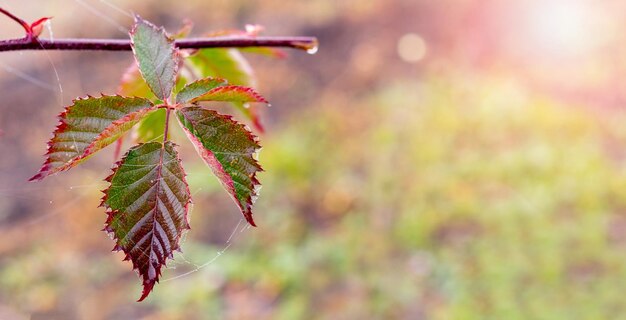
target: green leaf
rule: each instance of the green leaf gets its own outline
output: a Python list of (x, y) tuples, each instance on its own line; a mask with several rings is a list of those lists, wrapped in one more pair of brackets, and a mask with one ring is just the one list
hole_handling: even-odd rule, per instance
[(59, 116), (60, 121), (48, 145), (47, 158), (38, 174), (34, 175), (30, 180), (40, 180), (50, 175), (70, 168), (85, 160), (96, 152), (114, 142), (126, 132), (143, 117), (150, 112), (157, 109), (150, 101), (142, 98), (129, 98), (118, 96), (104, 96), (100, 97), (91, 97), (75, 100), (73, 104), (65, 109)]
[(133, 132), (133, 137), (134, 141), (143, 143), (155, 141), (163, 136), (166, 116), (166, 109), (159, 109), (143, 118), (135, 128)]
[(178, 52), (173, 44), (173, 40), (168, 37), (163, 28), (159, 28), (135, 15), (135, 24), (130, 33), (132, 47), (140, 72), (150, 88), (159, 99), (166, 100), (170, 95), (175, 84), (178, 67)]
[(245, 53), (249, 53), (262, 55), (274, 58), (281, 59), (287, 57), (287, 54), (282, 50), (276, 48), (268, 47), (249, 47), (247, 48), (240, 48), (239, 51)]
[(212, 48), (208, 49), (201, 49), (187, 59), (192, 66), (196, 68), (203, 77), (214, 77), (226, 79), (230, 84), (256, 87), (256, 81), (251, 67), (247, 60), (243, 57), (239, 51), (235, 49)]
[(199, 80), (186, 85), (183, 89), (179, 91), (176, 97), (177, 103), (186, 103), (205, 94), (209, 92), (214, 88), (223, 86), (227, 85), (227, 81), (223, 79), (219, 78), (207, 78)]
[(152, 92), (143, 78), (136, 63), (134, 63), (127, 68), (123, 75), (117, 90), (117, 94), (124, 96), (133, 96), (146, 98), (152, 100), (157, 100), (156, 96)]
[(180, 248), (179, 241), (183, 232), (189, 228), (187, 215), (190, 195), (184, 172), (173, 143), (152, 142), (133, 146), (113, 170), (113, 174), (106, 179), (112, 184), (104, 192), (102, 204), (107, 207), (108, 215), (105, 230), (113, 234), (116, 240), (115, 250), (123, 250), (126, 254), (126, 260), (132, 260), (133, 268), (138, 271), (143, 280), (143, 291), (139, 301), (146, 298), (160, 277), (162, 267), (168, 258), (173, 258), (173, 251)]
[(255, 136), (241, 124), (237, 123), (229, 116), (221, 115), (214, 111), (205, 109), (195, 106), (181, 108), (176, 112), (179, 122), (201, 157), (212, 170), (222, 184), (237, 204), (245, 218), (251, 225), (255, 226), (252, 216), (252, 206), (257, 197), (260, 184), (256, 177), (257, 172), (263, 171), (254, 156), (260, 147)]

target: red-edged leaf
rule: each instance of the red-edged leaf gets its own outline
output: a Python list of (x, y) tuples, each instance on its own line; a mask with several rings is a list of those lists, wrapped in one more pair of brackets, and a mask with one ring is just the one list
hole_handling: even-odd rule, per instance
[(118, 96), (103, 96), (101, 97), (89, 97), (76, 100), (59, 115), (60, 121), (54, 133), (53, 137), (48, 143), (47, 159), (37, 175), (33, 176), (30, 180), (41, 180), (47, 176), (73, 167), (101, 149), (114, 142), (149, 112), (156, 110), (150, 101), (142, 98), (129, 98)]
[(177, 103), (186, 103), (203, 95), (209, 92), (213, 89), (218, 87), (227, 86), (227, 81), (223, 79), (219, 78), (206, 78), (204, 79), (198, 80), (187, 85), (183, 89), (179, 91), (176, 97)]
[(214, 111), (194, 106), (177, 109), (177, 117), (187, 136), (191, 140), (199, 155), (212, 170), (237, 204), (245, 218), (251, 225), (255, 226), (251, 208), (258, 194), (260, 184), (256, 177), (257, 172), (263, 171), (254, 156), (260, 147), (254, 135), (241, 124), (237, 123), (229, 116), (221, 115)]
[(145, 299), (151, 291), (155, 283), (159, 281), (161, 270), (168, 258), (173, 258), (173, 250), (180, 250), (179, 240), (183, 232), (190, 228), (187, 217), (190, 195), (184, 172), (173, 143), (150, 142), (132, 147), (115, 168), (107, 179), (111, 184), (104, 192), (102, 204), (107, 208), (108, 218), (106, 222), (105, 230), (113, 234), (117, 244), (113, 250), (123, 250), (143, 280), (143, 291), (139, 301)]
[(234, 86), (228, 85), (230, 86), (223, 86), (217, 87), (188, 101), (193, 103), (203, 101), (218, 101), (235, 102), (244, 103), (255, 102), (268, 103), (268, 101), (253, 89), (248, 87)]
[(175, 85), (178, 68), (178, 52), (173, 44), (173, 40), (167, 36), (163, 28), (158, 28), (154, 25), (144, 20), (140, 16), (135, 16), (135, 24), (130, 32), (132, 49), (139, 67), (140, 72), (150, 88), (160, 100), (164, 100), (169, 97)]

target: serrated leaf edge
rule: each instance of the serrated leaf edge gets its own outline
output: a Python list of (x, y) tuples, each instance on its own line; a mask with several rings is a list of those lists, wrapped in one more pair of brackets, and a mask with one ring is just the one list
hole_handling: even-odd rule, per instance
[[(217, 87), (198, 97), (191, 100), (190, 99), (190, 103), (195, 103), (203, 101), (229, 101), (248, 102), (252, 102), (269, 103), (265, 98), (254, 89), (250, 87), (231, 85), (225, 86)], [(220, 92), (237, 91), (242, 92), (248, 95), (252, 100), (241, 101), (237, 100), (215, 100), (210, 98)]]
[[(105, 133), (109, 133), (117, 126), (129, 121), (129, 119), (139, 116), (141, 117), (148, 113), (157, 109), (149, 100), (139, 97), (126, 97), (119, 95), (108, 95), (102, 94), (98, 97), (87, 95), (84, 97), (80, 97), (72, 100), (72, 104), (66, 107), (58, 116), (59, 121), (54, 131), (52, 137), (47, 144), (47, 152), (43, 155), (47, 158), (37, 174), (30, 178), (29, 181), (39, 180), (40, 181), (49, 176), (69, 169), (77, 165), (96, 152), (103, 148), (94, 149), (96, 143), (105, 136)], [(82, 154), (72, 159), (64, 165), (54, 168), (50, 168), (51, 160), (50, 156), (53, 152), (52, 147), (53, 140), (57, 135), (62, 133), (67, 126), (66, 119), (67, 114), (70, 110), (69, 109), (75, 105), (77, 101), (82, 101), (94, 99), (106, 98), (107, 97), (115, 97), (127, 99), (140, 99), (145, 101), (151, 107), (149, 107), (132, 112), (119, 119), (115, 120), (100, 133), (93, 140), (86, 148)]]
[(179, 100), (180, 94), (185, 92), (187, 90), (193, 85), (197, 85), (201, 83), (207, 83), (212, 81), (216, 81), (221, 82), (219, 85), (205, 92), (205, 94), (216, 88), (223, 87), (228, 85), (228, 81), (226, 79), (218, 77), (207, 77), (200, 79), (187, 84), (177, 93), (176, 102), (177, 104), (188, 103), (192, 100), (188, 100), (184, 101)]
[[(107, 192), (111, 186), (100, 191), (104, 194), (101, 200), (99, 207), (105, 207), (107, 216), (103, 230), (116, 242), (112, 250), (114, 252), (123, 251), (125, 255), (122, 261), (131, 261), (134, 271), (142, 278), (139, 268), (131, 258), (130, 253), (125, 251), (118, 243), (119, 240), (110, 225), (115, 215), (120, 214), (121, 210), (114, 210), (106, 205), (107, 196)], [(170, 250), (182, 252), (180, 245), (180, 239), (185, 232), (190, 229), (189, 218), (189, 206), (192, 202), (189, 186), (185, 179), (187, 175), (182, 166), (182, 161), (177, 151), (176, 154), (176, 159), (181, 168), (183, 174), (182, 178), (184, 182), (189, 199), (184, 206), (184, 219), (185, 225), (176, 237), (175, 246)], [(147, 283), (142, 279), (143, 288), (141, 297), (136, 302), (141, 302), (150, 294), (155, 284), (159, 282), (162, 267), (167, 267), (167, 259), (165, 259), (157, 272), (154, 282)], [(106, 182), (111, 183), (113, 178), (125, 159), (133, 151), (146, 143), (140, 143), (128, 150), (122, 158), (114, 163), (111, 174), (105, 178)], [(177, 147), (178, 145), (168, 140), (166, 143), (171, 143), (173, 148)], [(162, 144), (161, 153), (165, 151), (165, 145)], [(173, 253), (166, 258), (173, 259)]]
[[(251, 194), (246, 200), (247, 208), (245, 208), (237, 197), (232, 178), (224, 169), (223, 165), (219, 161), (214, 155), (212, 151), (205, 148), (198, 136), (193, 133), (180, 121), (179, 117), (176, 117), (179, 124), (198, 153), (203, 160), (212, 170), (240, 210), (247, 222), (251, 225), (255, 227), (257, 226), (253, 218), (252, 207), (258, 195), (258, 191), (261, 185), (255, 174), (265, 171), (255, 159), (254, 164), (257, 169), (250, 177), (253, 185)], [(224, 115), (212, 110), (206, 110), (214, 113), (219, 116), (241, 128), (246, 134), (249, 139), (253, 141), (256, 145), (254, 153), (258, 153), (261, 148), (257, 137), (243, 124), (236, 121), (229, 115)], [(185, 107), (176, 112), (183, 114)], [(193, 105), (195, 108), (200, 106)], [(187, 121), (192, 122), (188, 118)], [(220, 179), (224, 177), (227, 179)]]
[[(175, 65), (172, 79), (168, 79), (173, 83), (172, 89), (169, 93), (161, 92), (164, 96), (161, 96), (161, 94), (156, 92), (148, 85), (148, 86), (157, 98), (164, 100), (168, 99), (172, 94), (173, 89), (175, 88), (176, 79), (180, 68), (181, 62), (180, 55), (180, 51), (173, 45), (174, 41), (167, 33), (163, 26), (159, 27), (148, 21), (144, 19), (139, 15), (135, 14), (134, 16), (135, 22), (130, 32), (131, 44), (131, 48), (137, 65), (140, 73), (145, 80), (145, 76), (139, 65), (139, 61), (137, 59), (133, 38), (139, 23), (143, 23), (147, 25), (163, 35), (166, 39), (169, 44), (172, 45), (173, 51), (173, 57), (171, 58), (175, 60)], [(163, 87), (161, 84), (161, 91), (163, 91)], [(161, 83), (160, 78), (158, 83)]]

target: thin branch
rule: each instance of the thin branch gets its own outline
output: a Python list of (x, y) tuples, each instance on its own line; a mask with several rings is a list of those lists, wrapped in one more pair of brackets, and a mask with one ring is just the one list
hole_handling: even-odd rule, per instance
[[(236, 47), (240, 48), (251, 47), (279, 47), (299, 49), (309, 51), (314, 51), (318, 44), (316, 37), (264, 37), (228, 36), (226, 37), (198, 38), (192, 38), (177, 40), (174, 42), (175, 46), (181, 49), (220, 48)], [(87, 50), (110, 51), (127, 51), (131, 50), (131, 44), (130, 40), (118, 39), (56, 39), (54, 40), (34, 38), (21, 38), (0, 41), (0, 51), (33, 50)]]

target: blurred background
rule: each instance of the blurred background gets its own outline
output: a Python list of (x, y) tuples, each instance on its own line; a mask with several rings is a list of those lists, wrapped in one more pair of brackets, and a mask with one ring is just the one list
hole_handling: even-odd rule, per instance
[[(115, 92), (122, 73), (133, 60), (130, 52), (17, 52), (0, 54), (0, 291), (0, 319), (613, 319), (626, 318), (626, 151), (626, 91), (622, 80), (626, 72), (625, 2), (620, 0), (508, 0), (377, 0), (243, 1), (1, 0), (0, 5), (28, 21), (53, 15), (52, 28), (43, 37), (125, 38), (132, 21), (127, 14), (132, 11), (174, 32), (186, 17), (195, 24), (193, 35), (255, 23), (266, 26), (265, 35), (316, 35), (322, 43), (316, 56), (292, 50), (285, 59), (248, 56), (258, 78), (258, 89), (273, 105), (261, 110), (267, 133), (261, 135), (262, 191), (254, 212), (259, 228), (246, 228), (235, 205), (185, 141), (179, 139), (194, 200), (190, 232), (149, 299), (139, 304), (140, 280), (120, 253), (110, 253), (113, 243), (103, 231), (104, 209), (97, 208), (114, 156), (110, 147), (85, 164), (40, 183), (26, 182), (38, 169), (58, 113), (77, 96)], [(0, 39), (22, 37), (21, 27), (2, 16)]]

